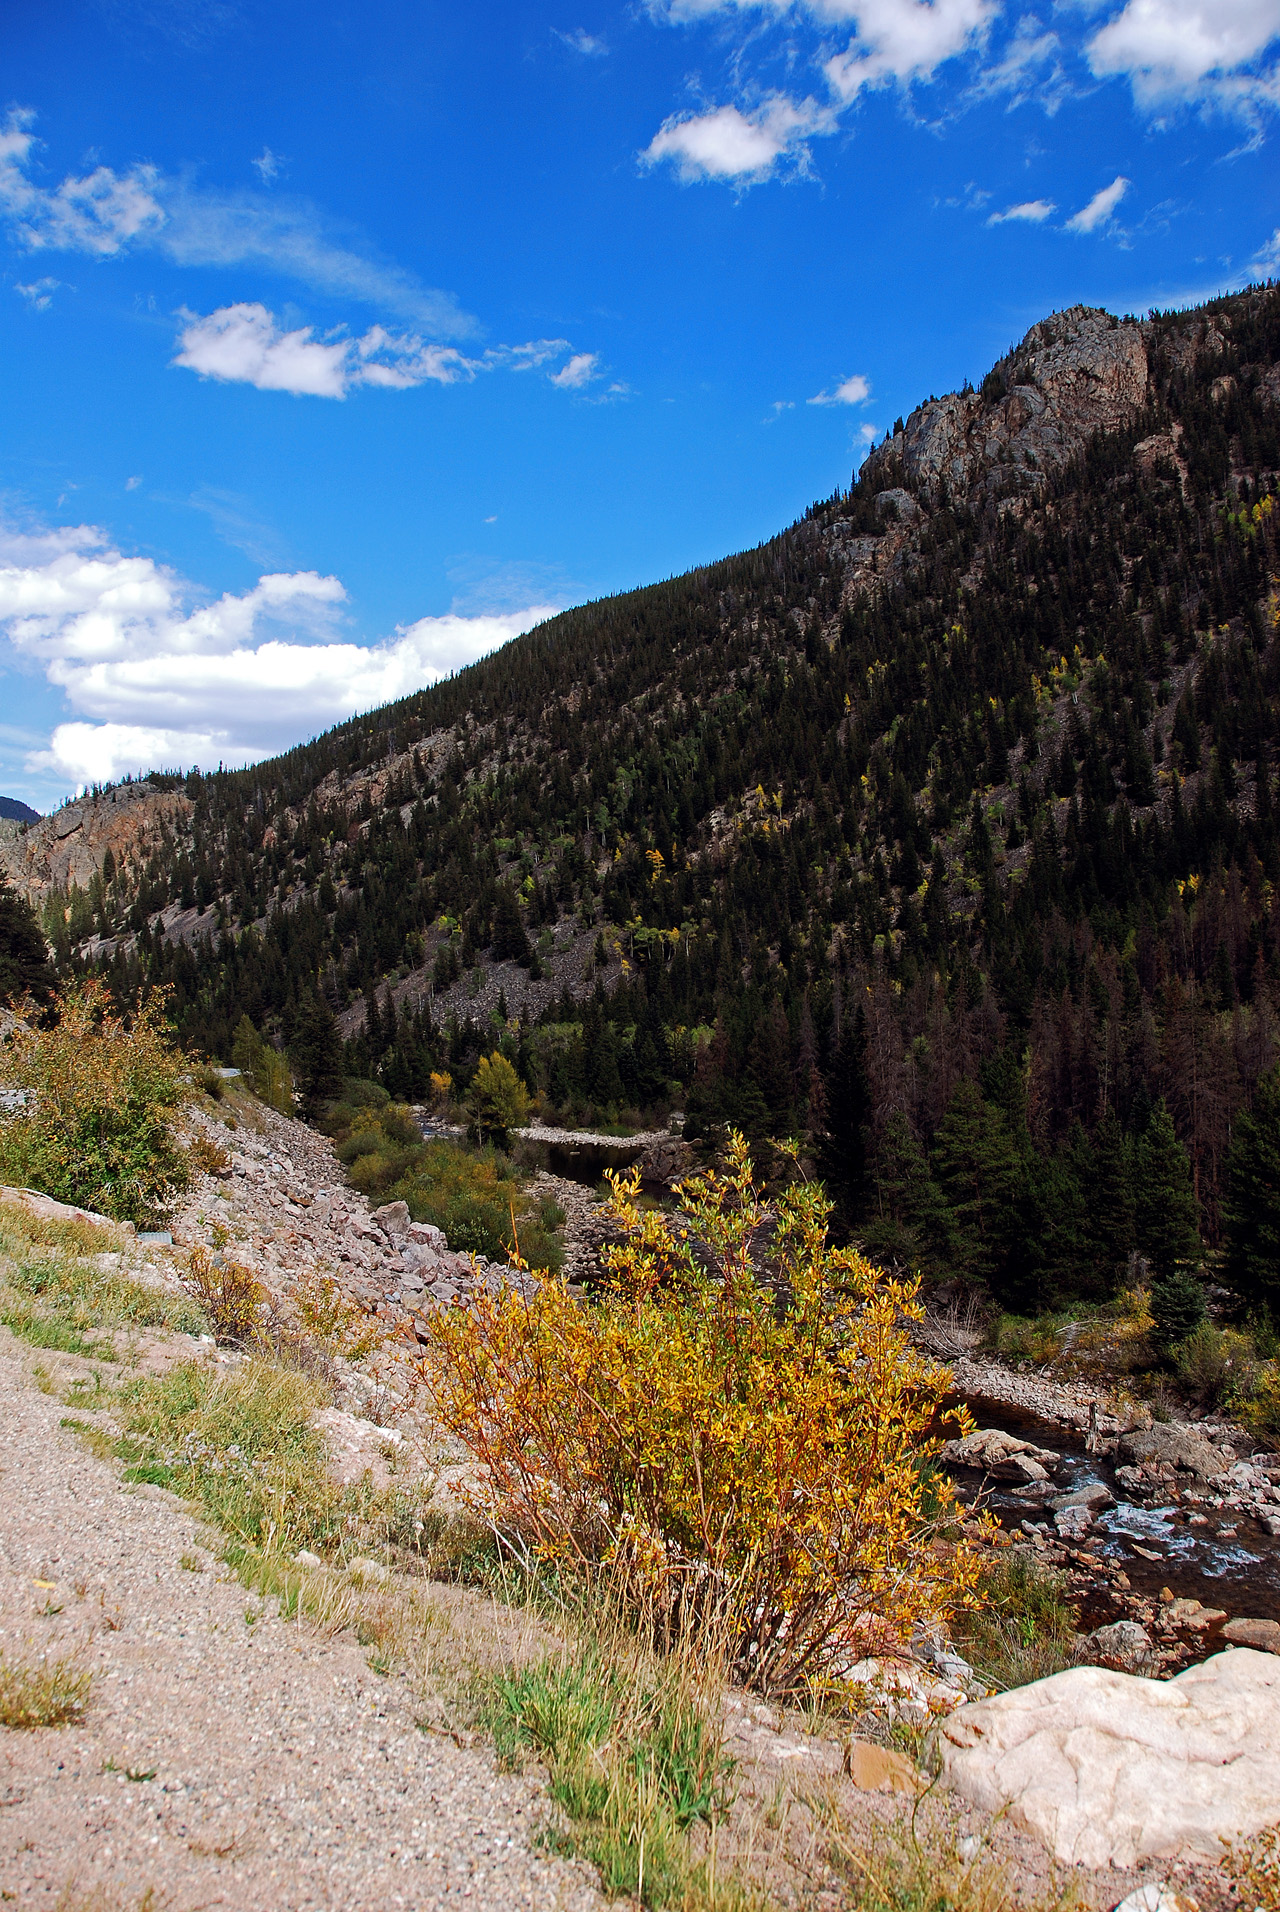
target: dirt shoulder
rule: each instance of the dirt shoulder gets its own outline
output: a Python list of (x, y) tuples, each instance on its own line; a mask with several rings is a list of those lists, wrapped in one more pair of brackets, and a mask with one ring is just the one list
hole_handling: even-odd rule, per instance
[[(94, 1676), (88, 1705), (79, 1724), (30, 1732), (0, 1731), (0, 1871), (6, 1898), (30, 1907), (58, 1906), (67, 1887), (104, 1889), (129, 1908), (151, 1887), (170, 1912), (217, 1906), (260, 1912), (372, 1912), (453, 1905), (461, 1896), (486, 1907), (588, 1910), (601, 1902), (585, 1870), (541, 1855), (533, 1844), (543, 1800), (530, 1779), (498, 1774), (492, 1756), (433, 1726), (428, 1681), (376, 1674), (354, 1639), (276, 1617), (274, 1601), (249, 1596), (211, 1549), (212, 1536), (169, 1493), (123, 1485), (117, 1466), (86, 1453), (55, 1396), (38, 1391), (29, 1352), (0, 1329), (0, 1652), (26, 1662), (69, 1656)], [(442, 1635), (456, 1623), (446, 1594), (438, 1618)]]

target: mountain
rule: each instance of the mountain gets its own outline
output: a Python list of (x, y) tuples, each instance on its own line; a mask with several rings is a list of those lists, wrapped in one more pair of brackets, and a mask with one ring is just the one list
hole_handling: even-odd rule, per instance
[[(125, 992), (163, 980), (187, 1039), (225, 1057), (241, 1015), (293, 1046), (303, 1076), (327, 1003), (348, 1042), (347, 1067), (414, 1097), (442, 1067), (461, 1085), (498, 1040), (548, 1105), (581, 1118), (683, 1106), (691, 1135), (732, 1119), (757, 1134), (804, 1133), (847, 1226), (882, 1252), (968, 1276), (1018, 1308), (1113, 1288), (1136, 1250), (1159, 1273), (1159, 1216), (1185, 1200), (1209, 1250), (1220, 1238), (1224, 1163), (1234, 1118), (1280, 1053), (1280, 558), (1280, 290), (1272, 286), (1138, 321), (1079, 306), (1037, 324), (977, 386), (923, 403), (871, 454), (854, 482), (757, 550), (559, 615), (458, 676), (250, 770), (148, 783), (82, 800), (0, 848), (63, 958), (93, 961)], [(96, 849), (110, 807), (119, 848)]]
[(8, 797), (0, 796), (0, 821), (34, 822), (39, 820), (40, 813), (20, 800)]

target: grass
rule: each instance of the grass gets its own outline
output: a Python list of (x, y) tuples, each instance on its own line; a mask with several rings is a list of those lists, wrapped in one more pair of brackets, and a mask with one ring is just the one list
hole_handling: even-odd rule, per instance
[(44, 1659), (36, 1663), (12, 1660), (0, 1654), (0, 1725), (11, 1730), (31, 1730), (68, 1724), (79, 1719), (87, 1704), (92, 1682), (92, 1673), (76, 1666), (72, 1658)]
[(550, 1841), (562, 1852), (586, 1859), (598, 1869), (606, 1899), (628, 1898), (638, 1905), (724, 1911), (747, 1904), (741, 1884), (732, 1878), (717, 1881), (707, 1860), (694, 1860), (687, 1835), (697, 1824), (714, 1828), (729, 1810), (732, 1763), (722, 1752), (717, 1698), (713, 1684), (676, 1659), (657, 1660), (607, 1620), (603, 1627), (588, 1628), (560, 1652), (486, 1680), (483, 1714), (504, 1764), (515, 1767), (532, 1754), (548, 1767), (550, 1795), (564, 1814), (563, 1828)]
[(1029, 1898), (1025, 1881), (1014, 1878), (983, 1840), (959, 1838), (937, 1827), (922, 1828), (915, 1814), (909, 1819), (884, 1826), (862, 1843), (836, 1828), (829, 1855), (834, 1869), (848, 1881), (857, 1912), (1064, 1912), (1078, 1902), (1073, 1887), (1064, 1892), (1054, 1884)]
[(5, 1263), (0, 1285), (0, 1322), (34, 1348), (72, 1355), (115, 1358), (109, 1337), (116, 1331), (155, 1327), (196, 1334), (205, 1328), (204, 1316), (190, 1299), (135, 1279), (115, 1259), (123, 1238), (114, 1230), (82, 1222), (45, 1221), (12, 1204), (0, 1204), (0, 1253)]
[(978, 1590), (980, 1604), (976, 1610), (956, 1614), (953, 1630), (957, 1649), (972, 1663), (976, 1675), (988, 1685), (1004, 1691), (1048, 1676), (1074, 1664), (1078, 1614), (1067, 1598), (1065, 1578), (1019, 1553), (996, 1558), (984, 1571)]

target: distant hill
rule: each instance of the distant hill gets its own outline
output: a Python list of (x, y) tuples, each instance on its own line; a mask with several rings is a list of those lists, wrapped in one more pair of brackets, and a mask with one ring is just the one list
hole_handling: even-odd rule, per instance
[(0, 819), (5, 821), (36, 822), (40, 819), (40, 813), (18, 799), (0, 796)]
[[(732, 1120), (758, 1135), (801, 1134), (839, 1200), (845, 1225), (886, 1255), (984, 1283), (1008, 1306), (1110, 1290), (1186, 1190), (1207, 1246), (1219, 1239), (1225, 1155), (1234, 1119), (1280, 1051), (1280, 288), (1269, 286), (1137, 322), (1079, 306), (1041, 322), (973, 387), (923, 403), (873, 452), (855, 481), (757, 550), (560, 615), (457, 676), (252, 769), (146, 786), (146, 828), (106, 856), (72, 813), (47, 819), (20, 840), (62, 958), (90, 951), (123, 992), (163, 980), (187, 1038), (226, 1059), (241, 1015), (290, 1044), (305, 1074), (324, 998), (340, 1019), (349, 1073), (377, 1075), (397, 1097), (426, 1096), (432, 1070), (466, 1084), (480, 1055), (500, 1042), (547, 1106), (577, 1121), (684, 1107), (692, 1134)], [(60, 831), (102, 865), (58, 888)]]

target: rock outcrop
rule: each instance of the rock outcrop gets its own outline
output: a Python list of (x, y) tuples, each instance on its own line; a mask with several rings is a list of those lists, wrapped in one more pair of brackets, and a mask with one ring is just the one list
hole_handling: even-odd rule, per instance
[(1095, 1667), (1079, 1667), (958, 1710), (939, 1729), (945, 1783), (984, 1811), (1003, 1812), (1040, 1835), (1060, 1862), (1093, 1866), (1134, 1864), (1146, 1858), (1215, 1859), (1221, 1852), (1220, 1840), (1250, 1836), (1275, 1820), (1280, 1796), (1280, 1666), (1272, 1655), (1241, 1647), (1218, 1655), (1165, 1682)]
[(1076, 306), (1038, 323), (984, 381), (981, 391), (969, 390), (930, 400), (911, 413), (904, 426), (867, 459), (867, 474), (884, 480), (881, 495), (900, 522), (904, 515), (898, 499), (935, 506), (945, 494), (956, 498), (1032, 489), (1079, 452), (1096, 432), (1125, 426), (1143, 406), (1148, 390), (1147, 330), (1141, 322), (1119, 319), (1100, 309)]

